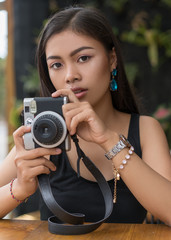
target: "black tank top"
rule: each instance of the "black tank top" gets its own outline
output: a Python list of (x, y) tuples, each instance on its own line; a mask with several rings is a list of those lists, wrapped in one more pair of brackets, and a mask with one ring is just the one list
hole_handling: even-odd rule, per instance
[[(51, 159), (57, 167), (57, 171), (50, 174), (50, 181), (52, 189), (53, 194), (55, 198), (58, 203), (62, 207), (67, 211), (71, 213), (84, 213), (86, 217), (84, 219), (88, 222), (92, 222), (97, 221), (103, 218), (105, 210), (104, 207), (104, 201), (100, 190), (97, 183), (85, 179), (81, 177), (78, 178), (76, 173), (71, 166), (65, 152), (60, 155), (56, 156), (51, 156)], [(122, 180), (121, 178), (117, 183), (117, 202), (113, 206), (113, 211), (111, 215), (106, 222), (117, 223), (142, 223), (146, 215), (146, 211), (140, 203), (136, 199)], [(136, 153), (140, 158), (142, 154), (141, 151), (139, 133), (139, 114), (132, 114), (130, 122), (128, 135), (128, 139), (135, 149)], [(41, 220), (46, 220), (53, 215), (46, 206), (41, 198), (40, 208)], [(110, 187), (113, 195), (114, 184), (114, 180), (110, 180), (108, 183)]]

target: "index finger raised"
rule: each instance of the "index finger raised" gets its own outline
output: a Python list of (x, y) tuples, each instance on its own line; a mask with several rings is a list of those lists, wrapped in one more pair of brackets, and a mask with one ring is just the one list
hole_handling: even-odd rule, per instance
[(79, 99), (75, 96), (74, 92), (70, 89), (61, 89), (59, 90), (55, 91), (57, 92), (52, 93), (52, 97), (67, 96), (68, 96), (69, 100), (69, 101), (74, 103), (79, 102)]

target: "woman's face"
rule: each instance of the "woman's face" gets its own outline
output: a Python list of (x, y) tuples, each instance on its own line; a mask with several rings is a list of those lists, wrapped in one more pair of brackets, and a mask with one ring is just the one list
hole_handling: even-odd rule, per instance
[(110, 80), (111, 72), (116, 66), (116, 59), (115, 52), (108, 53), (100, 42), (88, 36), (74, 33), (70, 30), (66, 30), (58, 34), (53, 35), (47, 42), (45, 51), (46, 55), (47, 64), (50, 78), (53, 84), (56, 89), (66, 89), (70, 88), (75, 94), (80, 101), (87, 101), (94, 105), (101, 100), (103, 100), (106, 94), (110, 94), (109, 86)]

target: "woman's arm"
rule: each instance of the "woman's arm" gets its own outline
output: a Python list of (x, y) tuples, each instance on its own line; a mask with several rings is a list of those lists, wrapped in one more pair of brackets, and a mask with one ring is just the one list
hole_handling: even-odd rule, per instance
[(10, 183), (11, 179), (16, 178), (16, 167), (13, 160), (14, 160), (15, 156), (15, 147), (14, 147), (7, 156), (4, 160), (0, 165), (0, 205), (1, 206), (0, 209), (0, 218), (4, 217), (7, 214), (20, 204), (18, 203), (12, 199), (10, 192)]
[(142, 159), (152, 168), (166, 178), (171, 181), (171, 157), (169, 148), (167, 140), (163, 130), (161, 126), (158, 121), (151, 117), (144, 116), (140, 116), (140, 134), (142, 153)]
[(12, 198), (10, 190), (10, 183), (13, 178), (16, 178), (12, 186), (12, 192), (16, 199), (21, 200), (21, 201), (25, 199), (31, 195), (36, 191), (38, 185), (37, 176), (40, 174), (47, 174), (51, 171), (57, 170), (52, 162), (48, 160), (45, 156), (52, 155), (57, 155), (61, 153), (61, 150), (57, 148), (53, 149), (37, 148), (29, 151), (24, 149), (23, 138), (24, 133), (31, 131), (27, 127), (23, 126), (15, 131), (14, 136), (15, 147), (11, 151), (7, 157), (3, 162), (0, 167), (0, 218), (4, 217), (7, 214), (17, 206), (19, 205), (19, 202)]
[[(167, 141), (164, 133), (159, 123), (154, 119), (150, 117), (146, 117), (142, 116), (140, 119), (140, 135), (142, 150), (142, 160), (134, 153), (128, 161), (123, 170), (119, 170), (120, 175), (130, 190), (141, 204), (150, 212), (171, 227), (171, 162), (171, 158), (169, 150)], [(125, 156), (128, 152), (128, 149), (124, 149), (113, 158), (114, 164), (118, 170), (121, 163)], [(105, 149), (107, 152), (110, 148), (106, 146)]]
[(10, 182), (11, 179), (16, 177), (16, 170), (17, 172), (16, 167), (14, 161), (16, 153), (16, 150), (14, 146), (7, 156), (2, 162), (0, 165), (0, 187), (4, 186), (5, 185)]

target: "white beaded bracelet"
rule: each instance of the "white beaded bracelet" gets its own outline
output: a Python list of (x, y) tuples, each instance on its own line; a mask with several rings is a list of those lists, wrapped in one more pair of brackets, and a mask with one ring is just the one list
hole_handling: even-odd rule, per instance
[(116, 169), (114, 165), (114, 161), (112, 161), (113, 170), (114, 176), (114, 193), (113, 202), (116, 203), (117, 195), (117, 181), (120, 180), (120, 175), (119, 170), (125, 169), (124, 168), (124, 167), (127, 163), (134, 151), (134, 147), (132, 146), (131, 146), (128, 152), (128, 154), (126, 154), (125, 159), (123, 159), (121, 164), (120, 165), (118, 169)]
[(129, 150), (127, 156), (126, 154), (125, 159), (122, 160), (122, 163), (119, 167), (119, 169), (123, 169), (125, 167), (123, 166), (127, 164), (127, 160), (129, 160), (134, 151), (134, 147), (132, 145)]

